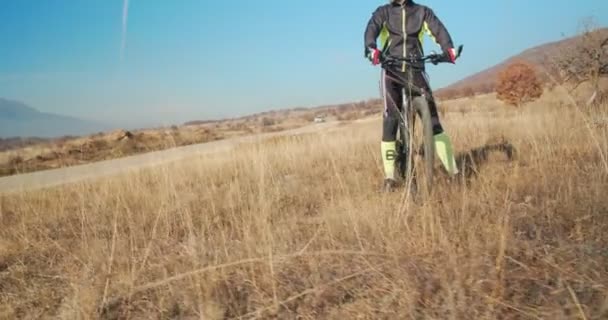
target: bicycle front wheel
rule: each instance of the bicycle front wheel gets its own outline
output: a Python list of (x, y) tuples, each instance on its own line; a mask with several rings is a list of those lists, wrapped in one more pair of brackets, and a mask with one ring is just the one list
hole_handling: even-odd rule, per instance
[(412, 151), (418, 155), (413, 163), (413, 173), (417, 184), (418, 190), (427, 193), (431, 193), (434, 176), (434, 168), (435, 150), (433, 128), (432, 120), (428, 100), (424, 97), (414, 97), (413, 104), (417, 113), (421, 120), (421, 124), (416, 131), (416, 126), (412, 126), (413, 132), (411, 133)]

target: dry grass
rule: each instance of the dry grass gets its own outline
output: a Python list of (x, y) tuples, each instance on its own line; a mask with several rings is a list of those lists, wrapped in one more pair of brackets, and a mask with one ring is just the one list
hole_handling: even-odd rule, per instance
[(604, 164), (608, 150), (608, 125), (586, 125), (581, 114), (566, 108), (535, 105), (523, 110), (499, 113), (447, 113), (445, 122), (459, 151), (467, 151), (506, 139), (517, 151), (514, 161), (493, 153), (475, 159), (476, 175), (453, 184), (440, 179), (433, 195), (413, 201), (402, 193), (380, 194), (379, 121), (356, 124), (331, 132), (279, 139), (256, 145), (243, 146), (231, 153), (208, 156), (116, 178), (30, 193), (0, 196), (0, 318), (119, 319), (236, 319), (240, 318), (325, 319), (607, 319), (608, 313), (608, 171)]
[[(122, 130), (62, 141), (48, 142), (17, 149), (0, 152), (0, 176), (44, 170), (64, 167), (117, 158), (153, 151), (163, 150), (180, 146), (202, 143), (223, 139), (225, 134), (234, 133), (229, 130), (214, 131), (204, 126), (195, 127), (191, 126), (183, 128), (157, 129), (142, 130), (134, 133)], [(246, 130), (240, 135), (252, 132)]]
[(196, 123), (185, 126), (139, 130), (132, 133), (124, 130), (97, 134), (85, 137), (72, 137), (53, 140), (38, 140), (32, 139), (21, 142), (15, 139), (4, 142), (0, 141), (0, 159), (0, 177), (10, 175), (64, 167), (118, 158), (132, 155), (218, 140), (250, 135), (255, 133), (274, 132), (298, 128), (310, 124), (312, 120), (308, 120), (309, 116), (315, 117), (313, 111), (306, 109), (291, 117), (287, 116), (290, 111), (278, 112), (271, 117), (254, 117), (250, 119), (233, 119), (220, 122), (204, 123)]
[[(299, 128), (311, 124), (316, 116), (321, 115), (328, 121), (350, 121), (363, 118), (380, 112), (379, 102), (374, 100), (339, 105), (271, 111), (239, 118), (216, 121), (193, 121), (181, 126), (174, 126), (170, 128), (154, 128), (138, 130), (131, 133), (124, 130), (96, 134), (84, 137), (65, 137), (57, 139), (0, 139), (0, 177), (24, 173), (65, 167), (112, 159), (154, 151), (170, 149), (176, 147), (244, 136), (260, 133), (276, 132)], [(125, 139), (125, 133), (131, 134)]]

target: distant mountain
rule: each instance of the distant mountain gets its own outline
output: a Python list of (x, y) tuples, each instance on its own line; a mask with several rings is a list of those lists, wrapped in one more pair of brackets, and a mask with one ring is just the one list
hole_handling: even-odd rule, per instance
[(41, 112), (20, 102), (0, 98), (0, 138), (13, 137), (45, 137), (43, 138), (58, 137), (68, 135), (84, 135), (107, 130), (111, 128), (109, 126), (96, 122), (65, 116)]
[[(550, 69), (550, 58), (559, 55), (561, 51), (573, 45), (580, 40), (580, 36), (575, 36), (564, 40), (547, 43), (528, 49), (496, 65), (467, 77), (437, 91), (438, 96), (448, 91), (461, 91), (470, 88), (475, 92), (480, 93), (486, 93), (493, 90), (496, 81), (500, 72), (511, 63), (515, 61), (524, 61), (538, 68), (541, 79), (546, 80), (548, 76), (542, 70)], [(608, 27), (594, 31), (603, 36), (608, 37)]]

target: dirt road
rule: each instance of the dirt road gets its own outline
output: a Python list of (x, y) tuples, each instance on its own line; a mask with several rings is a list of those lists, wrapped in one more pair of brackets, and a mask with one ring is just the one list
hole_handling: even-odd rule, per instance
[(51, 187), (80, 181), (123, 173), (131, 170), (160, 165), (166, 163), (175, 161), (194, 156), (231, 150), (238, 143), (259, 141), (270, 137), (277, 136), (300, 134), (336, 127), (339, 122), (327, 122), (308, 126), (296, 129), (272, 133), (260, 134), (180, 147), (176, 148), (98, 162), (82, 165), (11, 176), (0, 178), (0, 193), (16, 192)]

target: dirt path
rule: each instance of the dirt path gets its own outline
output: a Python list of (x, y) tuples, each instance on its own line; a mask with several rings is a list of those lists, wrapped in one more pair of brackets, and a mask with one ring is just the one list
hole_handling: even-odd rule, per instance
[[(230, 150), (239, 143), (259, 141), (271, 137), (306, 133), (336, 127), (340, 122), (330, 122), (311, 125), (296, 129), (278, 132), (252, 135), (200, 144), (186, 146), (121, 158), (62, 168), (17, 175), (0, 178), (0, 193), (16, 192), (51, 187), (90, 179), (119, 174), (131, 170), (154, 166), (183, 159), (188, 157)], [(369, 121), (365, 119), (359, 121)]]

